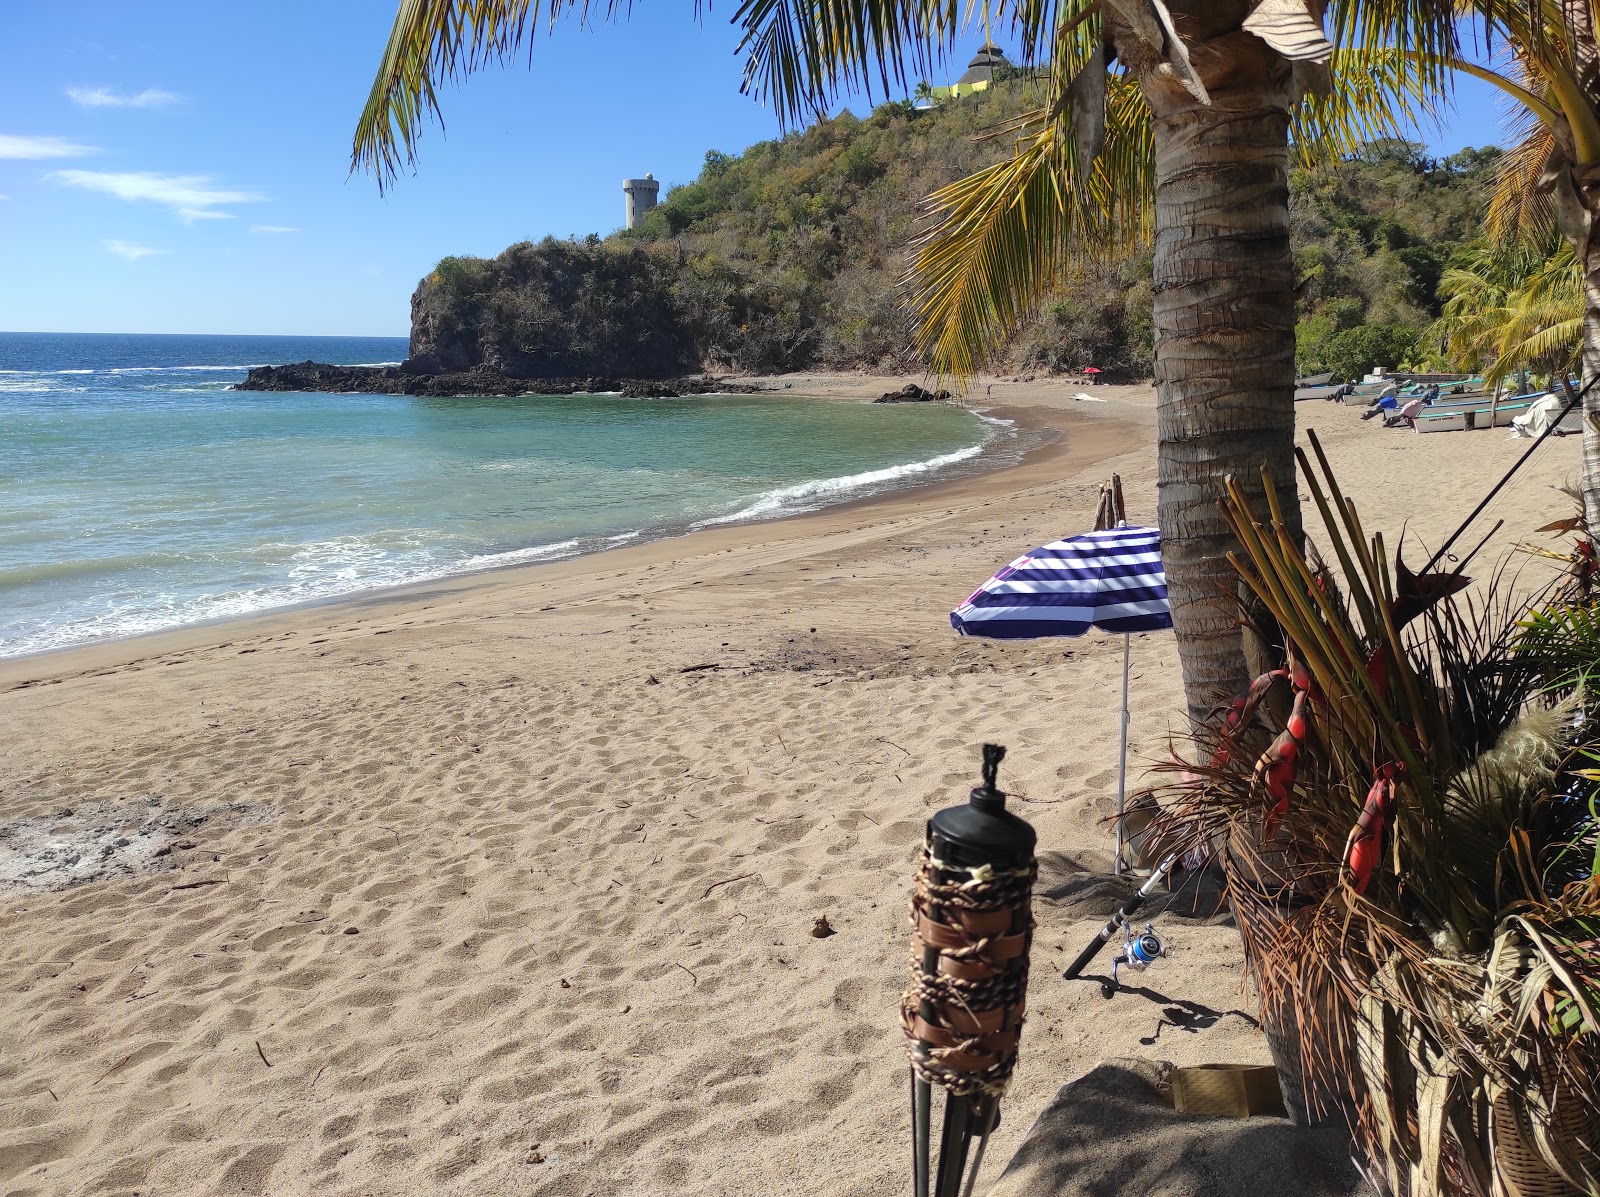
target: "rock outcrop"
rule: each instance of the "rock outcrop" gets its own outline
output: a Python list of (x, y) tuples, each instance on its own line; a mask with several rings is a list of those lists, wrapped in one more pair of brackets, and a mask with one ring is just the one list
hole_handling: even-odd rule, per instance
[(435, 356), (413, 357), (398, 367), (344, 366), (313, 362), (251, 368), (247, 379), (234, 389), (248, 391), (310, 391), (336, 393), (398, 394), (437, 397), (499, 396), (530, 394), (567, 394), (585, 392), (619, 392), (629, 398), (658, 398), (711, 393), (753, 393), (761, 389), (704, 374), (665, 380), (592, 376), (521, 378), (482, 365), (467, 371), (433, 372), (439, 363)]
[(410, 345), (416, 372), (434, 375), (468, 372), (482, 366), (514, 379), (567, 379), (585, 377), (644, 379), (675, 379), (700, 370), (701, 356), (674, 292), (681, 272), (675, 259), (634, 246), (547, 239), (541, 242), (516, 244), (493, 259), (448, 257), (421, 281), (412, 295)]
[(951, 394), (948, 390), (930, 391), (913, 382), (908, 382), (901, 390), (885, 393), (874, 403), (891, 403), (945, 401), (951, 398)]

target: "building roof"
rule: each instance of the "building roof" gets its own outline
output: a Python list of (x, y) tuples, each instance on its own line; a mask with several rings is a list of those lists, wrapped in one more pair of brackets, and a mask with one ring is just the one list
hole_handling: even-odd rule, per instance
[(957, 81), (957, 85), (964, 85), (979, 82), (990, 82), (997, 67), (1011, 67), (1010, 63), (999, 49), (991, 44), (986, 44), (981, 47), (968, 65), (966, 72)]

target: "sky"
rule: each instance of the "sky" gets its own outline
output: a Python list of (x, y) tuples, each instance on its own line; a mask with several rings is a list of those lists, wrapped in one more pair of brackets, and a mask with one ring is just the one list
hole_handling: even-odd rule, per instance
[[(625, 23), (585, 28), (570, 23), (536, 39), (529, 60), (476, 74), (441, 95), (446, 127), (425, 130), (416, 168), (381, 196), (372, 176), (349, 173), (350, 140), (396, 9), (396, 0), (0, 0), (0, 331), (407, 335), (411, 290), (439, 259), (450, 254), (492, 256), (519, 240), (613, 232), (623, 219), (622, 179), (651, 172), (668, 187), (694, 179), (709, 149), (733, 152), (782, 132), (774, 113), (739, 92), (742, 72), (730, 4), (695, 22), (692, 4), (637, 4)], [(1437, 154), (1500, 140), (1499, 106), (1488, 86), (1468, 81), (1446, 130), (1418, 134)], [(953, 81), (983, 37), (977, 28), (962, 39), (943, 84)], [(857, 95), (843, 104), (863, 113), (871, 103)]]

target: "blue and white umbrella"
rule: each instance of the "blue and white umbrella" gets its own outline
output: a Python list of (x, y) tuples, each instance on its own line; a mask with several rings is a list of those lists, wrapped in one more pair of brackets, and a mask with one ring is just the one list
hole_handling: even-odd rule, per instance
[(960, 634), (1010, 639), (1083, 635), (1092, 627), (1124, 635), (1122, 720), (1117, 805), (1116, 868), (1120, 871), (1129, 717), (1130, 634), (1172, 627), (1158, 528), (1125, 526), (1079, 535), (1045, 545), (1009, 563), (951, 612), (951, 624)]

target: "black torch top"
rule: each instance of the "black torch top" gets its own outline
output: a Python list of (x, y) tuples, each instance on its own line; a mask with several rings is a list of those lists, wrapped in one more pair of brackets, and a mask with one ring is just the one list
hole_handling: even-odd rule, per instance
[(968, 803), (938, 811), (927, 823), (927, 842), (934, 859), (967, 869), (985, 866), (1024, 868), (1033, 856), (1037, 836), (1031, 825), (1005, 808), (1006, 794), (997, 787), (997, 769), (1006, 752), (1003, 745), (983, 744), (983, 784), (971, 791)]

